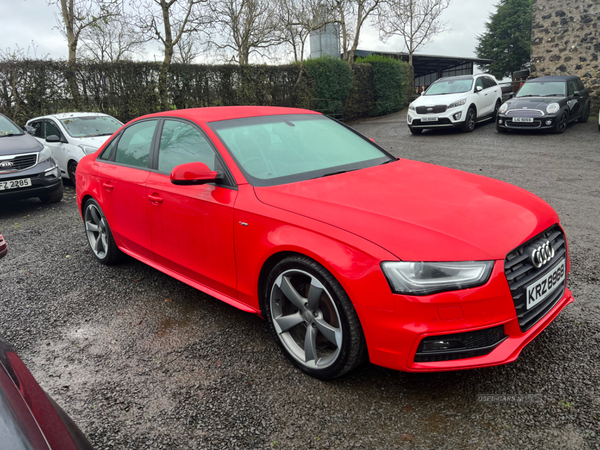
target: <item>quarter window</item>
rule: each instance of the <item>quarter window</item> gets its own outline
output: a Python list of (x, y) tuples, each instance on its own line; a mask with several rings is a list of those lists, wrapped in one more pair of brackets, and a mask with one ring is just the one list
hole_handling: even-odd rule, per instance
[(206, 139), (200, 131), (194, 126), (188, 123), (172, 120), (165, 120), (163, 128), (160, 143), (158, 163), (158, 169), (160, 172), (169, 173), (177, 166), (183, 164), (193, 162), (201, 162), (206, 164), (210, 170), (215, 170), (215, 153)]
[(485, 88), (483, 84), (483, 82), (482, 77), (481, 77), (477, 79), (475, 85), (475, 89), (480, 86), (480, 87)]
[(138, 122), (131, 126), (124, 131), (118, 143), (115, 158), (116, 163), (142, 168), (147, 168), (150, 151), (153, 137), (157, 122), (156, 120)]
[(568, 83), (568, 96), (570, 96), (574, 95), (575, 91), (577, 90), (577, 86), (575, 81), (573, 80), (569, 80)]

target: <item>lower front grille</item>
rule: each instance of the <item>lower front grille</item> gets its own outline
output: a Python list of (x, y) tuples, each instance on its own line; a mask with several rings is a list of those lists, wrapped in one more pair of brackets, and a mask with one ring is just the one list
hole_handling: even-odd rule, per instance
[[(559, 225), (554, 225), (510, 252), (505, 259), (505, 275), (508, 282), (515, 307), (520, 328), (523, 333), (528, 330), (552, 309), (555, 304), (562, 298), (566, 287), (566, 278), (560, 287), (556, 289), (545, 299), (527, 310), (527, 288), (543, 278), (564, 262), (566, 271), (566, 262), (567, 253), (565, 237)], [(547, 242), (551, 243), (554, 253), (553, 257), (540, 267), (535, 268), (532, 258), (532, 252)]]
[(505, 334), (503, 324), (495, 327), (474, 331), (444, 335), (429, 336), (422, 339), (415, 355), (414, 362), (436, 362), (470, 358), (488, 354), (508, 337)]

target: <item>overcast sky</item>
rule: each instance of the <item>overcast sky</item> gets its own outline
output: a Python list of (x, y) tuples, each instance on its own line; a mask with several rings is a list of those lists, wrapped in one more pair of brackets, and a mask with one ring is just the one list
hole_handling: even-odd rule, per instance
[[(9, 48), (14, 50), (18, 46), (26, 50), (33, 42), (38, 57), (46, 55), (54, 59), (66, 59), (67, 55), (66, 40), (56, 28), (56, 18), (55, 14), (58, 10), (56, 5), (48, 5), (47, 0), (0, 0), (2, 15), (0, 19), (0, 49), (5, 50)], [(484, 32), (484, 23), (488, 20), (491, 13), (495, 12), (497, 0), (453, 0), (451, 5), (443, 14), (442, 19), (450, 30), (437, 36), (433, 42), (418, 51), (418, 53), (438, 55), (471, 57), (475, 56), (476, 36)], [(362, 30), (359, 49), (387, 51), (404, 51), (400, 38), (394, 38), (385, 43), (379, 41), (378, 32), (373, 27)], [(155, 45), (150, 45), (145, 60), (158, 60), (162, 58)], [(32, 51), (29, 56), (33, 57)]]

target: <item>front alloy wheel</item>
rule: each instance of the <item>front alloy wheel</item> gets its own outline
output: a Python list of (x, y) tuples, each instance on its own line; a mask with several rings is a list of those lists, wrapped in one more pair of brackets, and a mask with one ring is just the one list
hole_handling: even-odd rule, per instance
[(84, 213), (84, 221), (87, 238), (93, 253), (100, 263), (108, 265), (118, 262), (122, 254), (115, 243), (108, 223), (99, 205), (95, 200), (90, 199), (86, 202)]
[(314, 261), (302, 256), (293, 256), (285, 259), (274, 268), (269, 278), (266, 302), (267, 316), (271, 331), (284, 353), (298, 368), (312, 376), (323, 379), (331, 379), (342, 375), (353, 368), (365, 359), (366, 353), (363, 334), (355, 311), (343, 288), (328, 271)]
[(556, 121), (556, 123), (553, 131), (554, 131), (555, 134), (560, 134), (564, 133), (567, 128), (568, 123), (568, 119), (567, 114), (565, 111)]
[(471, 107), (467, 112), (464, 125), (463, 126), (462, 131), (465, 132), (472, 132), (475, 128), (476, 114), (475, 109)]

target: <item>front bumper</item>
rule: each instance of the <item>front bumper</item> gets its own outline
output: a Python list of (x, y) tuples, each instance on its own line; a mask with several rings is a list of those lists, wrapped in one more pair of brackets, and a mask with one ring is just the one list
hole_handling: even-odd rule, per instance
[(464, 125), (468, 106), (464, 106), (447, 109), (442, 113), (420, 114), (410, 109), (407, 114), (407, 123), (410, 128), (420, 128), (424, 129), (429, 128), (438, 128), (453, 127), (460, 128)]
[[(497, 127), (506, 129), (525, 130), (548, 130), (555, 127), (557, 118), (558, 116), (554, 114), (550, 115), (550, 114), (538, 117), (533, 117), (524, 115), (520, 116), (509, 116), (505, 114), (498, 114), (496, 121)], [(519, 119), (522, 118), (530, 118), (534, 120), (531, 122), (517, 122), (513, 119)]]
[[(392, 294), (398, 307), (393, 311), (384, 311), (361, 307), (356, 307), (366, 338), (371, 362), (391, 369), (412, 372), (427, 372), (457, 370), (486, 367), (513, 362), (524, 347), (549, 325), (565, 306), (574, 300), (570, 291), (565, 287), (564, 292), (556, 304), (531, 327), (524, 332), (520, 328), (513, 300), (504, 272), (504, 261), (496, 261), (490, 280), (483, 286), (464, 290), (419, 297)], [(488, 345), (486, 352), (465, 351), (464, 358), (426, 362), (416, 354), (423, 350), (418, 347), (424, 338), (431, 336), (443, 336), (465, 333), (475, 334), (477, 330), (499, 329), (503, 330), (503, 334), (492, 346), (482, 342), (481, 347)]]

